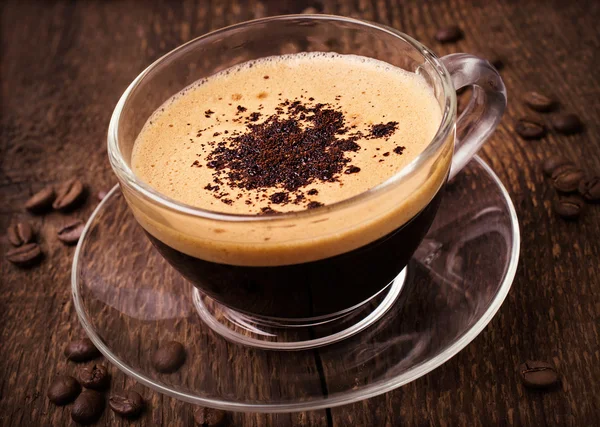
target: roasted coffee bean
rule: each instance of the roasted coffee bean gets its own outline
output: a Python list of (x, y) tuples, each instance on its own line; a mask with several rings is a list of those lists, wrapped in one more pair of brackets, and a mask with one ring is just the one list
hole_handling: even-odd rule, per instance
[(72, 209), (79, 205), (83, 201), (85, 194), (85, 189), (82, 183), (77, 178), (73, 178), (61, 185), (57, 192), (57, 196), (52, 205), (55, 210), (67, 211)]
[(579, 184), (584, 177), (583, 171), (573, 165), (567, 165), (569, 164), (558, 167), (552, 172), (552, 184), (556, 190), (565, 193), (575, 192), (578, 188)]
[(20, 246), (29, 243), (33, 241), (34, 234), (31, 225), (27, 222), (23, 222), (12, 225), (8, 228), (7, 232), (7, 236), (10, 243), (14, 246)]
[(153, 355), (152, 361), (155, 368), (158, 372), (165, 373), (172, 373), (179, 369), (185, 361), (186, 355), (185, 350), (182, 344), (176, 341), (171, 341), (162, 345)]
[(573, 165), (573, 162), (567, 158), (561, 155), (553, 155), (545, 160), (542, 167), (544, 173), (548, 176), (552, 176), (553, 172), (559, 167), (567, 165)]
[(89, 338), (84, 338), (84, 339), (73, 341), (67, 345), (64, 351), (64, 355), (70, 360), (76, 362), (84, 362), (93, 359), (101, 355), (100, 353), (93, 343)]
[(216, 409), (203, 407), (200, 407), (195, 409), (193, 414), (196, 425), (204, 427), (222, 427), (227, 425), (227, 413), (224, 411)]
[(49, 186), (41, 190), (37, 193), (32, 196), (25, 204), (25, 208), (29, 211), (35, 213), (40, 213), (50, 209), (54, 200), (56, 196), (53, 187)]
[(571, 163), (566, 163), (559, 166), (555, 167), (550, 176), (553, 179), (567, 171), (575, 170), (579, 170), (579, 169), (575, 164)]
[(139, 415), (144, 408), (145, 404), (144, 400), (140, 394), (130, 389), (126, 394), (113, 394), (109, 399), (109, 405), (114, 412), (120, 416), (127, 418), (133, 418)]
[(528, 387), (542, 389), (549, 388), (558, 384), (559, 382), (559, 378), (558, 373), (552, 364), (541, 361), (527, 361), (519, 366), (519, 374), (524, 385)]
[(544, 112), (550, 111), (555, 106), (555, 102), (552, 99), (545, 95), (535, 91), (531, 91), (526, 93), (523, 98), (526, 105), (535, 111)]
[(585, 200), (592, 202), (600, 201), (600, 176), (596, 176), (584, 179), (579, 183), (578, 189), (579, 193), (583, 196)]
[(573, 134), (578, 132), (582, 130), (583, 126), (582, 122), (577, 115), (573, 114), (559, 114), (551, 118), (552, 125), (555, 130), (563, 134)]
[(538, 139), (543, 137), (546, 133), (546, 129), (544, 125), (539, 121), (535, 119), (531, 118), (521, 118), (516, 122), (515, 126), (515, 130), (522, 138), (527, 139)]
[(110, 375), (106, 367), (102, 365), (95, 365), (82, 368), (80, 372), (79, 377), (80, 384), (86, 388), (90, 389), (99, 390), (103, 390), (107, 388), (110, 382)]
[(84, 390), (76, 399), (71, 410), (71, 416), (74, 421), (81, 424), (89, 424), (93, 423), (99, 419), (103, 412), (105, 407), (105, 399), (102, 393), (92, 390)]
[(21, 267), (28, 267), (33, 265), (40, 261), (42, 256), (42, 252), (39, 246), (35, 243), (29, 243), (16, 248), (11, 250), (6, 253), (6, 258), (12, 263)]
[(82, 233), (85, 226), (84, 222), (80, 220), (73, 220), (62, 227), (57, 233), (59, 240), (68, 245), (76, 244), (78, 241)]
[(554, 210), (557, 214), (563, 218), (568, 219), (575, 219), (579, 217), (583, 211), (585, 202), (581, 197), (577, 196), (568, 196), (570, 197), (558, 198), (554, 200), (553, 206)]
[(436, 40), (441, 43), (451, 43), (455, 42), (459, 40), (463, 37), (463, 33), (461, 29), (457, 26), (453, 25), (448, 27), (438, 29), (435, 35)]
[(81, 387), (77, 380), (71, 376), (65, 376), (59, 376), (55, 377), (47, 391), (47, 396), (52, 403), (61, 406), (71, 402), (78, 396), (81, 391)]

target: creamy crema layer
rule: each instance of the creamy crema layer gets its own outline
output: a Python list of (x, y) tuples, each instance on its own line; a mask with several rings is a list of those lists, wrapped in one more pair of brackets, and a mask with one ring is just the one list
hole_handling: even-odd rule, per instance
[[(425, 149), (437, 132), (442, 115), (438, 101), (423, 77), (380, 61), (359, 56), (324, 53), (306, 53), (265, 58), (239, 65), (193, 84), (171, 98), (150, 117), (135, 141), (131, 167), (137, 176), (165, 196), (190, 206), (218, 213), (258, 216), (256, 221), (231, 221), (180, 215), (124, 191), (137, 218), (147, 231), (173, 248), (202, 259), (234, 265), (281, 265), (305, 262), (340, 254), (367, 244), (402, 226), (425, 207), (443, 184), (450, 166), (452, 143), (449, 139), (436, 158), (425, 164), (398, 188), (375, 195), (341, 209), (332, 205), (363, 193), (393, 177)], [(310, 215), (290, 217), (277, 214), (312, 210)], [(266, 221), (258, 218), (265, 215), (276, 219)]]

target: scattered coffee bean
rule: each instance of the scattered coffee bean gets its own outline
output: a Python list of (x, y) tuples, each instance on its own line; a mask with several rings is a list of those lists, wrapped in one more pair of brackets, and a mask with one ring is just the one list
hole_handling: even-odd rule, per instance
[(523, 98), (524, 101), (527, 106), (536, 111), (542, 112), (546, 112), (552, 110), (556, 103), (550, 98), (545, 95), (535, 91), (530, 91), (525, 94)]
[(54, 200), (56, 196), (53, 187), (49, 186), (41, 190), (37, 193), (32, 196), (25, 204), (25, 208), (29, 211), (35, 213), (39, 213), (43, 212), (47, 210), (51, 207)]
[(461, 29), (457, 26), (448, 26), (450, 27), (441, 28), (436, 32), (435, 37), (436, 40), (441, 43), (451, 43), (455, 42), (459, 40), (463, 37), (463, 33)]
[(585, 200), (592, 202), (600, 201), (600, 176), (596, 176), (584, 179), (579, 183), (578, 189), (579, 193), (583, 196)]
[(90, 389), (99, 390), (103, 390), (107, 388), (110, 382), (110, 376), (106, 367), (102, 365), (97, 365), (93, 364), (95, 365), (82, 368), (80, 372), (79, 377), (80, 384), (86, 388)]
[(103, 412), (105, 407), (105, 399), (102, 393), (92, 390), (84, 390), (77, 398), (74, 403), (71, 412), (71, 416), (74, 421), (81, 424), (89, 424), (93, 423), (99, 419)]
[(68, 344), (64, 351), (64, 355), (70, 360), (76, 362), (84, 362), (95, 358), (100, 356), (100, 353), (93, 343), (89, 338), (85, 338), (80, 340), (74, 341)]
[(182, 344), (176, 341), (170, 341), (158, 348), (158, 349), (153, 355), (152, 361), (155, 368), (158, 372), (165, 373), (172, 373), (179, 369), (185, 361), (186, 355), (185, 350)]
[(552, 178), (554, 178), (563, 173), (566, 171), (575, 170), (579, 170), (579, 168), (573, 163), (566, 163), (559, 166), (555, 167), (550, 176)]
[(552, 184), (556, 190), (565, 193), (573, 192), (577, 190), (580, 182), (585, 176), (582, 170), (573, 165), (567, 165), (569, 164), (558, 167), (552, 172)]
[(78, 396), (81, 391), (81, 387), (77, 380), (71, 376), (65, 376), (59, 376), (55, 377), (47, 391), (47, 396), (52, 403), (61, 406), (71, 402)]
[(144, 400), (140, 394), (130, 389), (126, 394), (122, 395), (118, 394), (113, 394), (109, 399), (109, 405), (114, 412), (120, 416), (127, 418), (133, 418), (139, 415), (144, 408), (145, 404)]
[(34, 265), (41, 260), (42, 252), (38, 244), (34, 243), (29, 243), (16, 248), (11, 250), (6, 253), (6, 258), (12, 263), (21, 267), (28, 267)]
[(80, 220), (73, 220), (62, 227), (57, 233), (59, 240), (68, 245), (72, 245), (77, 243), (82, 233), (85, 226), (84, 222)]
[(568, 219), (573, 219), (578, 218), (581, 214), (583, 210), (584, 206), (584, 202), (582, 198), (578, 196), (568, 196), (570, 197), (559, 198), (554, 200), (553, 206), (554, 210), (557, 214), (563, 218)]
[(522, 138), (527, 139), (537, 139), (541, 138), (545, 135), (546, 131), (545, 127), (542, 123), (535, 119), (531, 118), (522, 118), (517, 121), (515, 125), (515, 130)]
[(27, 222), (20, 222), (22, 223), (15, 224), (9, 227), (7, 231), (7, 236), (10, 243), (14, 246), (20, 246), (29, 243), (33, 241), (34, 234), (31, 225)]
[(551, 176), (555, 170), (559, 167), (567, 165), (573, 165), (573, 163), (567, 158), (561, 155), (553, 155), (545, 160), (542, 167), (543, 172), (548, 176)]
[(85, 189), (82, 183), (77, 178), (73, 178), (61, 185), (57, 192), (57, 196), (52, 205), (53, 208), (57, 210), (66, 211), (70, 210), (74, 208), (83, 201), (85, 194)]
[(565, 134), (573, 134), (579, 132), (583, 128), (583, 124), (577, 115), (573, 114), (559, 114), (551, 118), (552, 125), (554, 129), (558, 132)]
[(203, 407), (200, 407), (195, 409), (193, 414), (195, 423), (199, 426), (206, 427), (221, 427), (226, 425), (227, 421), (227, 413), (224, 411), (216, 409)]
[(107, 193), (106, 191), (100, 191), (97, 193), (97, 197), (99, 201), (101, 201), (106, 197)]
[(519, 372), (521, 379), (524, 385), (531, 388), (536, 388), (540, 389), (549, 388), (558, 384), (559, 378), (557, 371), (552, 364), (541, 361), (527, 361), (519, 366)]

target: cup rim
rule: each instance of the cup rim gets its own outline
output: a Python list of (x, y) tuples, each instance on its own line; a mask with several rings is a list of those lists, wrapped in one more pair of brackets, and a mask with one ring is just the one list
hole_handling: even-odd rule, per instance
[[(125, 184), (152, 201), (178, 213), (211, 220), (233, 222), (268, 222), (284, 220), (292, 218), (297, 219), (319, 215), (324, 212), (338, 211), (376, 196), (393, 187), (398, 186), (418, 170), (440, 147), (453, 129), (456, 112), (456, 96), (449, 72), (439, 58), (428, 48), (413, 38), (393, 28), (380, 24), (343, 16), (322, 14), (292, 14), (267, 17), (243, 22), (218, 29), (193, 39), (170, 51), (156, 60), (141, 72), (126, 89), (120, 98), (112, 114), (107, 134), (107, 149), (110, 163), (121, 184)], [(313, 209), (264, 215), (227, 213), (200, 208), (180, 202), (161, 193), (137, 177), (125, 160), (119, 148), (119, 124), (126, 102), (145, 77), (166, 60), (186, 52), (197, 44), (243, 27), (274, 21), (292, 21), (297, 19), (342, 22), (356, 24), (387, 33), (409, 44), (423, 56), (425, 63), (431, 65), (440, 79), (444, 98), (444, 108), (441, 121), (435, 135), (423, 151), (404, 167), (386, 180), (371, 188), (347, 199)]]

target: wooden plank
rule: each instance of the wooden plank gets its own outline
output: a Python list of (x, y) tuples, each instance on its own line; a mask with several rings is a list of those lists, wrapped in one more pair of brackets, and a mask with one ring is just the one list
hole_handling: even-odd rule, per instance
[[(513, 289), (494, 320), (471, 345), (433, 373), (386, 395), (327, 411), (275, 415), (233, 414), (233, 425), (255, 426), (274, 425), (473, 425), (591, 425), (600, 423), (596, 407), (600, 407), (599, 301), (600, 212), (595, 205), (576, 223), (566, 223), (551, 213), (552, 190), (539, 171), (539, 163), (547, 154), (567, 154), (588, 171), (600, 171), (600, 82), (597, 78), (600, 5), (596, 2), (498, 2), (455, 0), (428, 2), (386, 0), (322, 1), (324, 12), (344, 14), (385, 23), (416, 37), (441, 55), (460, 51), (502, 54), (507, 61), (502, 73), (509, 92), (509, 107), (502, 125), (481, 153), (506, 185), (517, 207), (523, 240), (520, 265)], [(0, 230), (20, 219), (31, 219), (39, 233), (46, 258), (42, 265), (29, 271), (18, 270), (2, 259), (0, 297), (0, 345), (4, 356), (0, 361), (0, 425), (69, 425), (69, 409), (53, 407), (44, 396), (54, 374), (75, 371), (62, 357), (62, 346), (71, 338), (83, 335), (70, 298), (70, 264), (74, 249), (63, 247), (53, 235), (67, 217), (57, 213), (34, 218), (20, 209), (28, 196), (48, 183), (57, 183), (78, 173), (88, 184), (92, 193), (83, 209), (71, 215), (86, 219), (96, 204), (94, 193), (110, 188), (116, 181), (106, 159), (105, 137), (110, 115), (121, 93), (138, 73), (153, 60), (182, 43), (215, 28), (261, 16), (300, 12), (315, 2), (242, 0), (184, 2), (37, 2), (9, 1), (2, 4), (0, 145)], [(585, 134), (567, 137), (550, 133), (543, 141), (525, 142), (514, 134), (513, 120), (528, 112), (519, 100), (519, 92), (538, 88), (554, 95), (561, 103), (561, 110), (579, 113), (586, 125)], [(563, 380), (561, 390), (542, 394), (523, 390), (514, 371), (519, 362), (530, 357), (554, 361), (561, 372)], [(150, 409), (135, 425), (192, 425), (192, 406), (137, 386), (150, 403)], [(466, 38), (455, 45), (437, 45), (432, 38), (436, 28), (457, 22), (464, 28)], [(114, 390), (134, 386), (134, 382), (112, 368)], [(107, 411), (98, 425), (129, 425)], [(5, 252), (9, 245), (3, 234), (0, 249)]]
[[(44, 394), (52, 378), (57, 373), (76, 373), (79, 367), (67, 362), (62, 354), (63, 347), (70, 339), (83, 335), (70, 298), (70, 269), (74, 248), (64, 247), (55, 237), (56, 231), (67, 217), (56, 213), (34, 218), (22, 211), (23, 202), (46, 183), (57, 183), (75, 174), (83, 177), (91, 193), (84, 208), (70, 216), (87, 218), (97, 203), (95, 194), (114, 185), (115, 179), (108, 165), (105, 146), (106, 128), (116, 101), (133, 78), (154, 59), (193, 37), (222, 26), (253, 18), (251, 11), (234, 2), (206, 4), (107, 3), (103, 2), (35, 4), (15, 2), (4, 6), (2, 76), (2, 100), (3, 169), (0, 178), (4, 201), (0, 222), (3, 230), (16, 219), (31, 219), (39, 233), (46, 258), (40, 266), (29, 271), (19, 270), (2, 259), (1, 321), (3, 350), (7, 355), (0, 363), (1, 381), (0, 425), (67, 425), (71, 424), (69, 408), (58, 408), (49, 403)], [(197, 381), (218, 381), (229, 385), (244, 381), (249, 385), (248, 394), (260, 398), (270, 383), (269, 378), (255, 375), (269, 371), (269, 359), (255, 355), (249, 367), (247, 351), (240, 355), (243, 359), (220, 357), (228, 348), (205, 349), (198, 345), (190, 353), (190, 367), (198, 358), (210, 357), (229, 365), (228, 369), (217, 364), (214, 371), (185, 376), (189, 388), (198, 387)], [(136, 425), (193, 425), (193, 407), (138, 385), (137, 389), (148, 399), (149, 408)], [(279, 414), (231, 414), (234, 425), (262, 426), (267, 425), (287, 426), (297, 424), (326, 425), (325, 410), (311, 413)], [(116, 338), (112, 345), (129, 340), (141, 363), (148, 363), (144, 356), (153, 344), (139, 338), (154, 331), (151, 326), (141, 330), (127, 329), (128, 319), (120, 317), (118, 311), (102, 308), (108, 311), (103, 319), (105, 328), (127, 331), (122, 338)], [(136, 383), (111, 366), (113, 390), (122, 390)], [(97, 425), (130, 425), (107, 409)], [(188, 336), (199, 333), (191, 322), (190, 330), (164, 331)], [(97, 253), (98, 260), (111, 270), (110, 254)], [(110, 224), (115, 233), (129, 233), (117, 224)], [(8, 251), (8, 243), (4, 237), (1, 250)], [(307, 371), (315, 368), (312, 358), (306, 367)], [(276, 373), (286, 379), (285, 369)], [(149, 249), (144, 246), (138, 256)], [(49, 36), (49, 47), (43, 43)]]
[[(599, 35), (596, 24), (599, 7), (591, 2), (567, 5), (561, 2), (476, 2), (459, 0), (432, 3), (364, 2), (376, 9), (393, 8), (392, 19), (385, 13), (369, 17), (405, 31), (422, 41), (440, 55), (461, 51), (487, 54), (495, 51), (505, 58), (506, 65), (502, 72), (509, 95), (509, 107), (499, 129), (484, 148), (482, 155), (504, 182), (515, 203), (521, 225), (522, 241), (520, 267), (509, 297), (492, 322), (472, 344), (444, 365), (421, 379), (380, 397), (332, 410), (333, 425), (426, 425), (449, 426), (528, 425), (598, 425), (600, 399), (592, 390), (600, 387), (597, 351), (599, 307), (596, 294), (600, 285), (600, 272), (594, 260), (600, 258), (600, 210), (591, 208), (579, 222), (568, 223), (555, 216), (549, 207), (554, 193), (540, 171), (540, 162), (551, 153), (562, 153), (576, 160), (587, 171), (600, 171), (600, 131), (596, 118), (600, 108), (597, 98), (600, 93), (599, 81), (589, 77), (596, 73)], [(552, 132), (541, 142), (524, 142), (514, 132), (513, 121), (529, 112), (519, 100), (519, 94), (535, 88), (553, 94), (561, 103), (561, 110), (579, 113), (586, 124), (585, 134), (566, 137)], [(533, 393), (522, 387), (515, 372), (519, 362), (529, 358), (553, 361), (564, 376), (561, 390), (549, 393)], [(438, 45), (433, 38), (435, 28), (460, 22), (466, 37), (455, 45)]]

